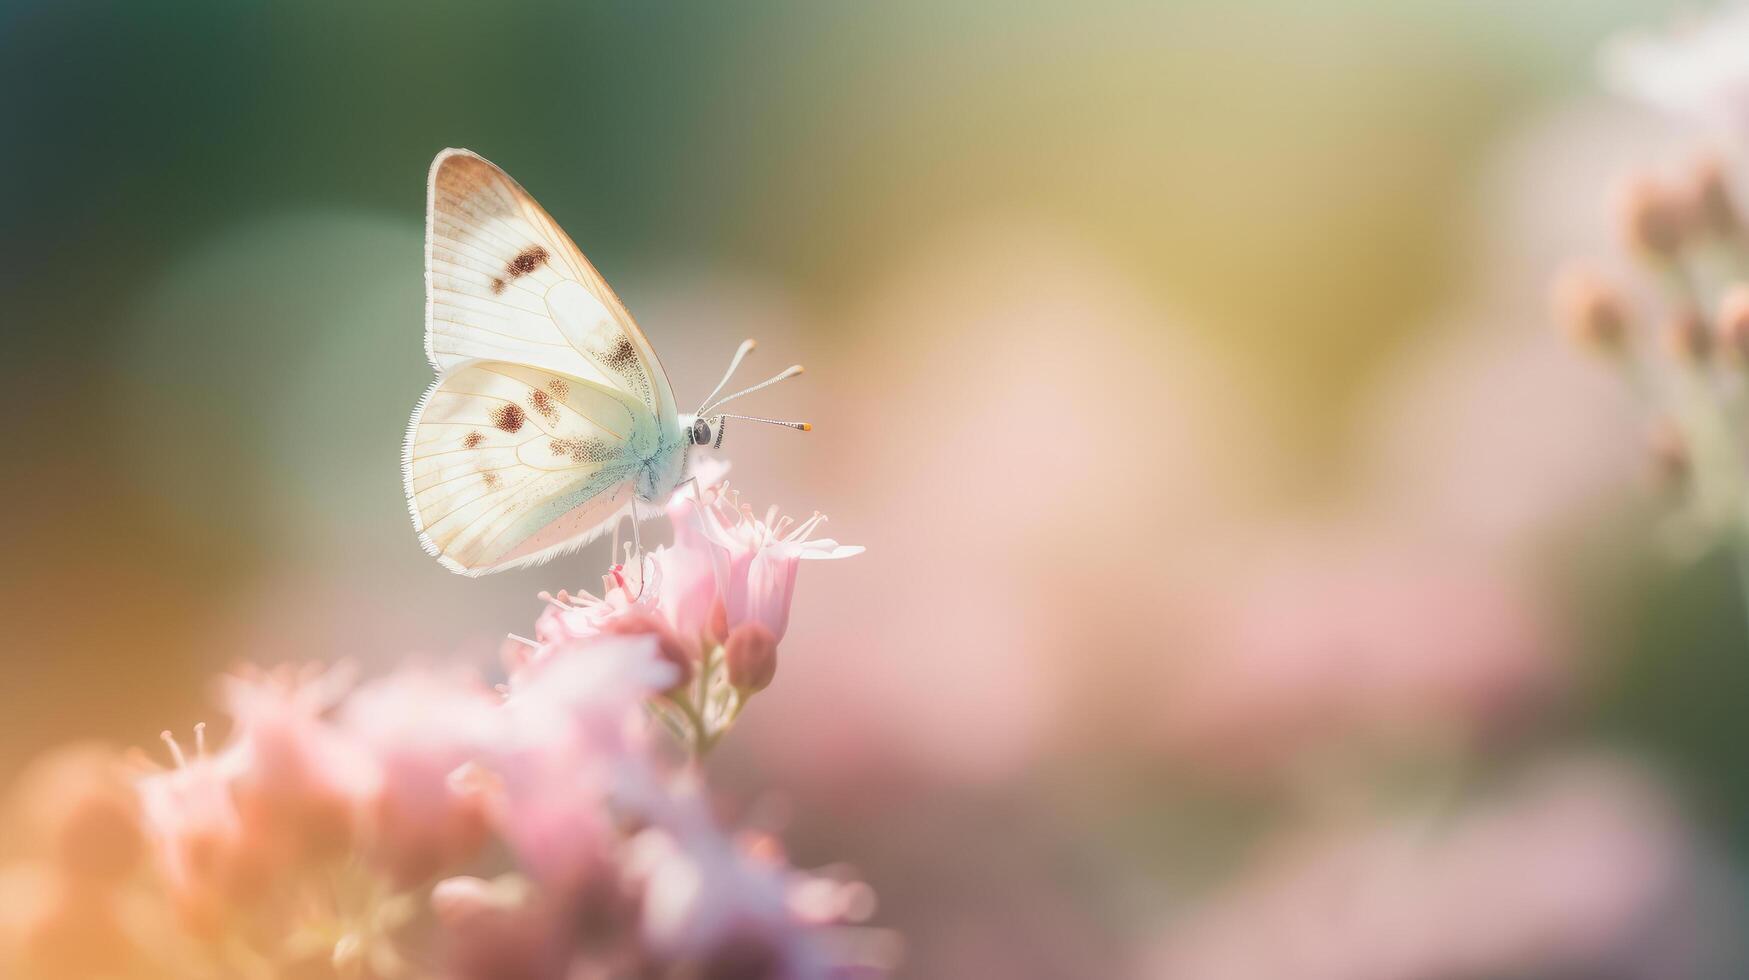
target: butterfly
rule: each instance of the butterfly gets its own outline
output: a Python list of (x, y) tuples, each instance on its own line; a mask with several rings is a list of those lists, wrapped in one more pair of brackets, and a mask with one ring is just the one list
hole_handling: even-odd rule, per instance
[(642, 507), (652, 514), (686, 481), (692, 448), (720, 447), (727, 418), (766, 422), (806, 431), (810, 424), (719, 413), (722, 404), (801, 373), (799, 364), (749, 388), (717, 398), (755, 343), (743, 341), (718, 385), (693, 414), (680, 414), (663, 367), (646, 337), (606, 282), (548, 213), (503, 170), (468, 149), (445, 149), (432, 162), (428, 183), (425, 256), (427, 357), (439, 375), (414, 408), (404, 443), (403, 476), (412, 521), (425, 550), (453, 571), (472, 576), (535, 564), (577, 549), (630, 517), (634, 536)]

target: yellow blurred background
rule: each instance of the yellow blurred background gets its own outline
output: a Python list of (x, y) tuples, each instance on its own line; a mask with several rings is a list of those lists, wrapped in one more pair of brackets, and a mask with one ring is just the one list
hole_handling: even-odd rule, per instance
[(856, 863), (910, 943), (908, 976), (1167, 976), (1158, 944), (1300, 822), (1454, 781), (1460, 796), (1574, 756), (1613, 772), (1590, 799), (1654, 796), (1708, 869), (1727, 869), (1749, 844), (1749, 782), (1736, 747), (1749, 731), (1749, 660), (1734, 586), (1722, 561), (1677, 565), (1653, 554), (1635, 418), (1609, 379), (1562, 346), (1545, 321), (1545, 282), (1564, 256), (1611, 249), (1605, 192), (1622, 170), (1689, 147), (1664, 124), (1597, 93), (1593, 53), (1613, 30), (1667, 20), (1672, 5), (1648, 2), (796, 3), (8, 3), (0, 7), (0, 288), (4, 691), (0, 773), (85, 734), (137, 745), (211, 714), (207, 678), (235, 661), (456, 659), (491, 668), (503, 633), (527, 629), (541, 589), (589, 587), (608, 559), (606, 543), (547, 567), (469, 581), (424, 556), (406, 517), (397, 457), (407, 415), (431, 375), (421, 351), (423, 179), (436, 150), (464, 145), (502, 165), (539, 198), (615, 286), (659, 351), (684, 408), (710, 388), (740, 338), (759, 338), (758, 368), (804, 362), (809, 373), (744, 407), (816, 424), (811, 435), (733, 426), (723, 450), (746, 499), (829, 513), (828, 533), (868, 554), (805, 571), (779, 677), (714, 767), (747, 807), (783, 801), (799, 858)]

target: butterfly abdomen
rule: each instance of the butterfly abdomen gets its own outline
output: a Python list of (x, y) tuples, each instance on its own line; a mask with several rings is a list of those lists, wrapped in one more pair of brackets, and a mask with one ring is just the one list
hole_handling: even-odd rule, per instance
[(636, 491), (638, 498), (653, 503), (664, 503), (683, 478), (686, 466), (686, 448), (681, 438), (660, 441), (654, 452), (643, 458), (638, 466)]

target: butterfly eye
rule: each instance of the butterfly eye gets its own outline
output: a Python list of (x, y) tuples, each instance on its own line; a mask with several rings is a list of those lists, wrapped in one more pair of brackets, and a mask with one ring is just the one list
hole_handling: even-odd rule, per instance
[(701, 419), (695, 421), (692, 428), (692, 442), (696, 445), (705, 445), (709, 443), (711, 438), (710, 430), (707, 422)]

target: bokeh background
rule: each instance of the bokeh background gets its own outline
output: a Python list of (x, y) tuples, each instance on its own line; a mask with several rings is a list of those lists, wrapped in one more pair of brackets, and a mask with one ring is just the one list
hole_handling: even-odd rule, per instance
[[(1665, 23), (1674, 6), (1642, 0), (986, 3), (138, 3), (5, 0), (0, 6), (0, 556), (0, 776), (77, 735), (139, 745), (212, 714), (207, 678), (235, 661), (457, 659), (491, 669), (503, 633), (528, 629), (539, 590), (590, 585), (607, 559), (605, 543), (554, 566), (468, 581), (422, 554), (405, 515), (397, 456), (407, 414), (431, 375), (421, 351), (423, 177), (437, 149), (465, 145), (504, 166), (545, 204), (617, 287), (660, 352), (684, 407), (708, 389), (743, 335), (761, 339), (753, 370), (804, 362), (810, 373), (744, 407), (815, 422), (811, 436), (741, 426), (724, 447), (747, 497), (831, 514), (830, 533), (869, 553), (805, 571), (779, 677), (712, 768), (730, 802), (786, 824), (799, 862), (848, 859), (883, 897), (879, 921), (906, 934), (908, 976), (1456, 977), (1732, 976), (1749, 831), (1749, 636), (1728, 560), (1661, 551), (1638, 417), (1611, 377), (1564, 346), (1546, 321), (1545, 283), (1564, 256), (1611, 250), (1607, 190), (1623, 170), (1694, 148), (1693, 136), (1598, 90), (1595, 51), (1620, 27)], [(1436, 935), (1457, 936), (1475, 961), (1434, 967)]]

